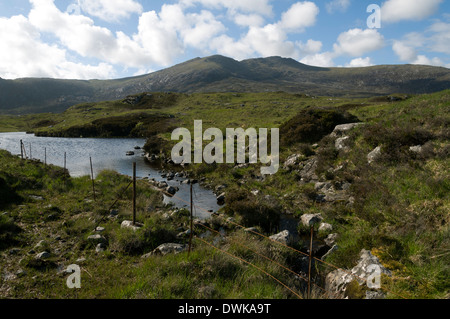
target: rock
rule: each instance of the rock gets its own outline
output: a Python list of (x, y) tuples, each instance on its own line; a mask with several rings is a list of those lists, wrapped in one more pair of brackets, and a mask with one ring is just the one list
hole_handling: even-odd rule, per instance
[(164, 256), (168, 254), (177, 254), (186, 251), (189, 245), (185, 245), (173, 243), (167, 243), (159, 246), (149, 254), (142, 256), (142, 258), (145, 258), (150, 256), (151, 255), (160, 255)]
[(107, 242), (106, 238), (103, 236), (99, 234), (94, 234), (96, 235), (92, 235), (87, 238), (89, 242), (95, 245), (99, 244), (100, 243), (106, 244)]
[(321, 223), (318, 230), (320, 232), (329, 232), (333, 230), (333, 228), (331, 224), (325, 223)]
[(289, 170), (293, 168), (294, 166), (298, 164), (298, 162), (302, 157), (302, 155), (300, 154), (294, 154), (290, 156), (286, 159), (286, 160), (283, 167), (285, 168), (283, 169)]
[(351, 123), (347, 124), (337, 125), (331, 134), (332, 137), (337, 137), (342, 136), (346, 133), (355, 128), (361, 125), (364, 125), (364, 123)]
[(385, 298), (385, 294), (383, 292), (377, 291), (366, 291), (366, 298), (364, 299), (383, 299)]
[(418, 146), (412, 146), (408, 149), (412, 152), (418, 154), (422, 153), (423, 149), (424, 148), (420, 145), (416, 145)]
[(105, 229), (104, 227), (100, 227), (100, 226), (96, 228), (95, 232), (102, 233), (106, 230)]
[(333, 234), (329, 234), (324, 240), (327, 245), (327, 246), (331, 247), (335, 244), (338, 237), (338, 234), (334, 233)]
[(307, 182), (318, 180), (318, 176), (316, 174), (316, 170), (318, 163), (317, 157), (313, 157), (307, 161), (306, 162), (300, 172), (300, 177), (302, 182), (309, 183)]
[(166, 188), (166, 192), (172, 195), (175, 195), (179, 189), (177, 187), (169, 186)]
[(44, 201), (44, 198), (41, 196), (33, 195), (29, 195), (29, 198), (34, 200), (37, 201)]
[(96, 247), (96, 249), (95, 249), (97, 253), (104, 252), (106, 248), (106, 245), (102, 243), (99, 243)]
[(315, 187), (315, 190), (318, 191), (323, 192), (334, 191), (334, 187), (333, 187), (332, 183), (328, 182), (317, 182), (314, 187)]
[(223, 205), (225, 202), (225, 195), (227, 194), (223, 193), (218, 196), (217, 197), (217, 202), (219, 205)]
[(304, 226), (313, 226), (316, 224), (320, 223), (323, 219), (324, 218), (320, 215), (322, 214), (305, 214), (301, 216), (301, 221)]
[(384, 274), (391, 276), (391, 272), (388, 270), (381, 264), (376, 256), (372, 255), (370, 251), (366, 250), (362, 250), (360, 254), (360, 259), (357, 265), (351, 271), (346, 271), (339, 269), (329, 273), (326, 277), (325, 284), (325, 290), (331, 292), (330, 298), (341, 299), (345, 298), (346, 290), (349, 283), (355, 280), (361, 285), (366, 284), (367, 279), (373, 275), (373, 271), (372, 267), (376, 267)]
[(370, 164), (377, 160), (381, 155), (381, 146), (379, 146), (376, 148), (371, 152), (367, 155), (367, 159), (369, 164)]
[(50, 258), (51, 254), (45, 251), (43, 252), (42, 252), (38, 254), (37, 254), (35, 258), (41, 260)]
[(143, 227), (143, 225), (138, 223), (135, 223), (135, 225), (133, 225), (133, 221), (130, 221), (126, 220), (122, 222), (121, 227), (122, 228), (128, 228), (133, 230), (136, 231)]
[(269, 238), (273, 240), (283, 244), (286, 245), (292, 244), (293, 240), (293, 239), (289, 231), (287, 230), (285, 230), (277, 234), (270, 236)]
[(339, 151), (341, 150), (346, 151), (350, 149), (350, 148), (347, 144), (350, 138), (351, 137), (345, 136), (343, 137), (337, 138), (335, 142), (335, 148)]
[(168, 186), (167, 182), (163, 181), (162, 181), (158, 183), (157, 186), (158, 188), (162, 189), (166, 189)]

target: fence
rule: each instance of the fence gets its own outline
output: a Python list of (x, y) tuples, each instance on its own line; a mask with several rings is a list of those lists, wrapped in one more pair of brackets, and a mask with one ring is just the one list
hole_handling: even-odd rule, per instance
[[(312, 251), (312, 245), (314, 238), (314, 230), (312, 225), (310, 239), (309, 254), (303, 252), (286, 244), (282, 243), (256, 231), (248, 228), (234, 221), (219, 214), (213, 215), (222, 219), (226, 222), (240, 228), (248, 230), (247, 232), (257, 236), (288, 249), (308, 258), (309, 263), (308, 268), (308, 276), (307, 278), (274, 260), (257, 252), (246, 245), (239, 243), (237, 244), (268, 261), (273, 263), (301, 279), (307, 283), (307, 298), (311, 299), (311, 285), (321, 291), (322, 296), (335, 296), (334, 292), (328, 291), (314, 282), (311, 278), (312, 270), (312, 260), (316, 261), (336, 270), (339, 270), (347, 274), (364, 283), (367, 283), (367, 279), (358, 276), (337, 266), (320, 259), (313, 256)], [(260, 267), (242, 258), (220, 248), (201, 238), (196, 236), (194, 239), (205, 244), (216, 250), (253, 267), (278, 283), (288, 290), (296, 297), (302, 299), (300, 294), (277, 278)], [(213, 213), (194, 204), (193, 201), (193, 189), (191, 184), (190, 193), (192, 201), (188, 202), (175, 195), (170, 196), (189, 205), (190, 205), (190, 235), (189, 240), (188, 257), (192, 249), (192, 243), (194, 231), (193, 214), (194, 209), (198, 209), (212, 215)], [(131, 185), (133, 185), (133, 194), (132, 198), (133, 214), (133, 225), (136, 225), (136, 195), (137, 191), (136, 184), (136, 164), (134, 161), (133, 166), (133, 174), (132, 179), (128, 185), (117, 197), (117, 198), (110, 207), (108, 211), (112, 210)], [(94, 200), (96, 201), (96, 197), (95, 182), (92, 163), (92, 158), (90, 158), (90, 162), (92, 186)], [(201, 223), (197, 223), (194, 227), (202, 227), (224, 238), (223, 234)], [(28, 158), (22, 139), (20, 142), (21, 148), (21, 159)], [(404, 299), (408, 299), (382, 286), (381, 289), (398, 297)], [(103, 222), (106, 214), (97, 223), (95, 229)], [(64, 154), (64, 169), (66, 169), (66, 154)], [(31, 158), (31, 144), (30, 146), (30, 160)]]

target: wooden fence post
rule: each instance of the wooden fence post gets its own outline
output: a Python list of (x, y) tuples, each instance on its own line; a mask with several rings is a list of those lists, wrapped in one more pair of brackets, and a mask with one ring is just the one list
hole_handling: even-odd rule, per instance
[(188, 257), (190, 254), (192, 245), (193, 229), (193, 195), (192, 197), (193, 191), (193, 185), (194, 184), (190, 183), (190, 235), (189, 240)]
[(310, 229), (311, 234), (310, 241), (309, 258), (309, 262), (308, 281), (308, 287), (307, 298), (310, 299), (311, 297), (311, 277), (312, 259), (312, 254), (313, 240), (314, 226), (311, 226)]
[(135, 227), (136, 223), (136, 162), (133, 162), (133, 224)]
[(94, 201), (96, 201), (96, 200), (95, 183), (93, 171), (92, 157), (90, 157), (90, 163), (91, 173), (92, 185)]

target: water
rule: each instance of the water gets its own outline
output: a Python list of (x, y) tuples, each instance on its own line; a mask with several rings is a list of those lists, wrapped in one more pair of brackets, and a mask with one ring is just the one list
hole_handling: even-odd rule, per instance
[[(166, 181), (169, 185), (178, 187), (180, 189), (173, 198), (164, 195), (164, 203), (172, 203), (179, 208), (189, 208), (190, 194), (190, 185), (182, 184), (183, 178), (178, 178), (168, 181), (159, 174), (158, 169), (146, 161), (142, 150), (135, 150), (136, 146), (142, 148), (147, 140), (143, 139), (123, 139), (77, 138), (61, 138), (37, 137), (33, 134), (19, 133), (0, 133), (0, 148), (8, 151), (14, 155), (21, 155), (20, 140), (23, 141), (26, 154), (29, 158), (31, 146), (31, 158), (44, 161), (46, 152), (46, 163), (64, 167), (64, 153), (66, 153), (66, 166), (72, 177), (90, 176), (90, 157), (92, 160), (95, 177), (101, 171), (106, 169), (116, 171), (121, 174), (131, 176), (133, 162), (137, 163), (137, 178), (153, 178), (158, 181)], [(194, 210), (195, 216), (202, 218), (210, 217), (209, 211), (217, 212), (220, 207), (213, 192), (195, 184), (193, 188), (195, 209)], [(130, 151), (136, 152), (134, 156), (125, 155)]]

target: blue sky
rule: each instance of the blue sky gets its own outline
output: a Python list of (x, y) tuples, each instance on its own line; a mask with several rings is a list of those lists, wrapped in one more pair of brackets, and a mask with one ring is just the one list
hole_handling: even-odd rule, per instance
[[(450, 67), (450, 4), (448, 0), (323, 0), (319, 1), (257, 0), (36, 0), (0, 0), (0, 77), (7, 79), (26, 77), (42, 77), (88, 79), (120, 78), (153, 72), (193, 58), (221, 54), (239, 60), (258, 57), (277, 56), (289, 57), (306, 64), (329, 67), (354, 67), (387, 64), (421, 64)], [(376, 11), (366, 12), (371, 3), (379, 7), (380, 27), (368, 25), (367, 19)]]

